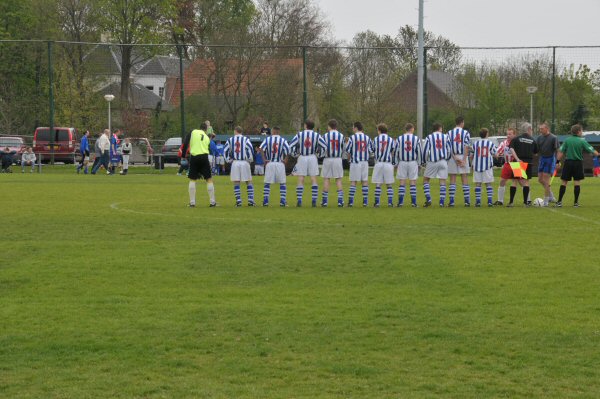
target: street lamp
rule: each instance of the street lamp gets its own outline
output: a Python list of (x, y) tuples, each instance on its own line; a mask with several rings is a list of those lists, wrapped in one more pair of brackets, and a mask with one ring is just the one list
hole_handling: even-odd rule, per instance
[(528, 86), (526, 89), (527, 91), (530, 95), (530, 123), (533, 129), (533, 94), (539, 89), (535, 86)]
[(108, 126), (109, 132), (112, 132), (111, 125), (111, 109), (110, 102), (114, 100), (115, 96), (111, 94), (106, 94), (105, 96), (104, 94), (104, 98), (108, 103)]

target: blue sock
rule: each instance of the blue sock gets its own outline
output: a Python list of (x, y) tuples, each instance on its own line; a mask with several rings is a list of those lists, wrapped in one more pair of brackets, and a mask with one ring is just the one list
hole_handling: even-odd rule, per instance
[(416, 185), (410, 185), (410, 192), (412, 203), (416, 205), (417, 201), (417, 189)]
[(392, 205), (393, 203), (393, 188), (390, 186), (389, 185), (387, 189), (388, 205)]
[(380, 201), (381, 191), (381, 186), (376, 186), (375, 191), (375, 205), (379, 205)]
[(449, 187), (449, 202), (453, 204), (454, 203), (456, 188), (456, 184), (450, 184)]
[(424, 183), (423, 188), (424, 188), (424, 192), (426, 199), (427, 202), (430, 202), (431, 200), (430, 188), (430, 184), (428, 183)]
[(462, 186), (463, 188), (464, 199), (465, 203), (470, 203), (470, 187), (468, 184)]
[(322, 204), (327, 205), (328, 203), (328, 193), (327, 191), (323, 191), (322, 194)]
[(250, 184), (247, 186), (248, 194), (248, 202), (250, 203), (254, 203), (254, 188), (252, 184)]
[(350, 186), (349, 195), (349, 204), (353, 204), (354, 200), (354, 198), (356, 191), (356, 186)]
[(442, 206), (445, 202), (446, 196), (446, 185), (441, 185), (440, 188), (440, 203)]
[(265, 183), (264, 185), (263, 198), (263, 204), (267, 204), (269, 203), (270, 193), (270, 185), (269, 183)]
[(400, 185), (398, 188), (398, 204), (402, 205), (404, 201), (405, 191), (406, 191), (404, 185)]
[(343, 204), (343, 190), (339, 190), (337, 191), (338, 197), (338, 204)]
[(312, 185), (312, 202), (315, 203), (317, 202), (318, 198), (318, 185)]
[(241, 185), (237, 184), (235, 185), (234, 186), (234, 194), (236, 199), (236, 203), (241, 203), (241, 193), (240, 186)]
[(285, 204), (286, 202), (287, 192), (287, 188), (285, 184), (280, 184), (280, 202), (281, 204)]
[(487, 197), (488, 199), (488, 204), (492, 204), (493, 202), (493, 188), (491, 185), (491, 184), (486, 186)]
[(368, 203), (369, 188), (368, 185), (366, 186), (362, 186), (363, 201), (363, 205), (367, 205)]
[(302, 204), (302, 200), (304, 188), (303, 186), (297, 186), (296, 190), (297, 198), (298, 203)]
[(481, 195), (482, 193), (481, 186), (476, 186), (475, 189), (476, 204), (480, 204), (481, 202)]

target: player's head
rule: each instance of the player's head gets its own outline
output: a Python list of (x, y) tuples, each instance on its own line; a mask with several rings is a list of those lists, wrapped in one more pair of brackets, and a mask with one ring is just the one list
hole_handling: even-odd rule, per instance
[(331, 119), (330, 121), (329, 119), (327, 126), (329, 131), (337, 130), (337, 128), (338, 124), (336, 119)]
[(268, 121), (264, 121), (263, 123), (263, 127), (267, 128), (269, 125)]
[(207, 130), (207, 126), (206, 122), (202, 122), (200, 125), (200, 130), (204, 130), (203, 131)]
[(539, 127), (539, 130), (542, 135), (548, 135), (550, 132), (550, 128), (548, 122), (545, 122), (545, 121), (541, 123)]
[(530, 123), (526, 122), (525, 122), (521, 124), (521, 134), (531, 134), (532, 130), (532, 126)]
[(272, 134), (275, 135), (279, 135), (280, 133), (280, 128), (278, 126), (274, 126), (272, 129)]
[(110, 131), (109, 129), (105, 129), (103, 133), (104, 135), (108, 136), (110, 135)]
[(236, 126), (234, 129), (235, 134), (242, 134), (243, 130), (241, 126)]
[(356, 132), (362, 132), (363, 130), (363, 126), (361, 122), (357, 121), (353, 123), (353, 131)]
[(579, 136), (582, 134), (583, 130), (582, 126), (580, 124), (576, 124), (571, 127), (571, 134), (575, 136)]
[(516, 130), (513, 128), (508, 128), (507, 131), (507, 139), (510, 140), (516, 136)]
[(442, 124), (437, 122), (433, 124), (432, 129), (433, 127), (433, 132), (437, 132), (442, 131)]
[(406, 123), (404, 127), (405, 132), (409, 133), (413, 133), (414, 131), (414, 125), (411, 123)]
[(382, 123), (377, 125), (377, 130), (378, 134), (387, 134), (388, 130), (388, 128), (386, 124), (384, 123)]
[(208, 128), (210, 126), (210, 122), (211, 121), (207, 120), (203, 123), (205, 123)]
[(315, 125), (314, 121), (307, 119), (304, 124), (306, 130), (313, 130)]
[(455, 119), (456, 126), (460, 127), (464, 127), (464, 117), (462, 116), (457, 116)]
[(480, 138), (485, 139), (483, 138), (487, 138), (489, 134), (489, 130), (486, 128), (481, 128), (480, 132), (479, 133)]

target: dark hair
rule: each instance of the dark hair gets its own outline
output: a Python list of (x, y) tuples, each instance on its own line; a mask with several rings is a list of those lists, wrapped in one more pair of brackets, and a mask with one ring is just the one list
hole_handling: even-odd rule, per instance
[(240, 133), (244, 132), (243, 131), (242, 127), (240, 126), (236, 126), (234, 130), (236, 131), (234, 132)]
[(455, 121), (456, 125), (460, 125), (460, 124), (464, 123), (464, 117), (462, 116), (457, 116), (455, 119)]
[(441, 130), (442, 126), (442, 124), (437, 122), (435, 123), (434, 123), (432, 127), (433, 127), (433, 131), (436, 132), (440, 130)]
[(382, 123), (377, 125), (377, 130), (382, 133), (386, 133), (388, 132), (388, 128), (386, 124), (384, 123)]
[(583, 130), (582, 126), (580, 124), (576, 124), (571, 127), (571, 133), (572, 135), (576, 135)]
[(486, 128), (481, 128), (480, 133), (479, 131), (479, 136), (482, 138), (486, 138), (488, 136), (489, 132), (490, 131)]
[(328, 121), (328, 126), (332, 129), (337, 129), (337, 121), (336, 119), (332, 119)]
[(404, 127), (405, 131), (409, 131), (413, 129), (414, 129), (414, 125), (411, 123), (406, 123)]
[(200, 129), (202, 130), (206, 130), (207, 128), (207, 124), (204, 122), (203, 121), (200, 125)]
[(363, 126), (361, 122), (358, 121), (353, 123), (353, 127), (360, 131), (363, 131)]
[(313, 130), (315, 125), (314, 121), (307, 119), (305, 122), (306, 129), (311, 130)]
[(280, 131), (280, 127), (276, 126), (275, 125), (272, 129), (272, 131), (278, 131), (278, 132)]

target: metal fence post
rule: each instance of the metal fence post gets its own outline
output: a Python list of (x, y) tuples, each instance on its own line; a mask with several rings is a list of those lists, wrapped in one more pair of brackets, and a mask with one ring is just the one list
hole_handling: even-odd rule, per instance
[(554, 45), (553, 49), (552, 68), (552, 104), (551, 127), (551, 132), (556, 133), (555, 109), (556, 99), (556, 48)]
[(183, 59), (183, 49), (184, 49), (183, 45), (178, 45), (179, 64), (180, 82), (180, 100), (181, 134), (182, 140), (185, 138), (186, 134), (185, 107), (184, 82)]
[(427, 47), (424, 47), (423, 52), (423, 124), (422, 128), (423, 136), (424, 138), (428, 133), (428, 128), (429, 124), (428, 117), (428, 106), (427, 83), (428, 80), (427, 75)]
[(303, 59), (303, 121), (302, 123), (307, 120), (308, 116), (308, 110), (307, 87), (307, 58), (306, 47), (305, 45), (302, 49)]
[(54, 127), (54, 103), (53, 80), (53, 65), (52, 48), (53, 42), (48, 40), (47, 44), (48, 48), (48, 68), (49, 90), (49, 119), (50, 139), (51, 155), (50, 164), (54, 165), (54, 134), (55, 136)]

